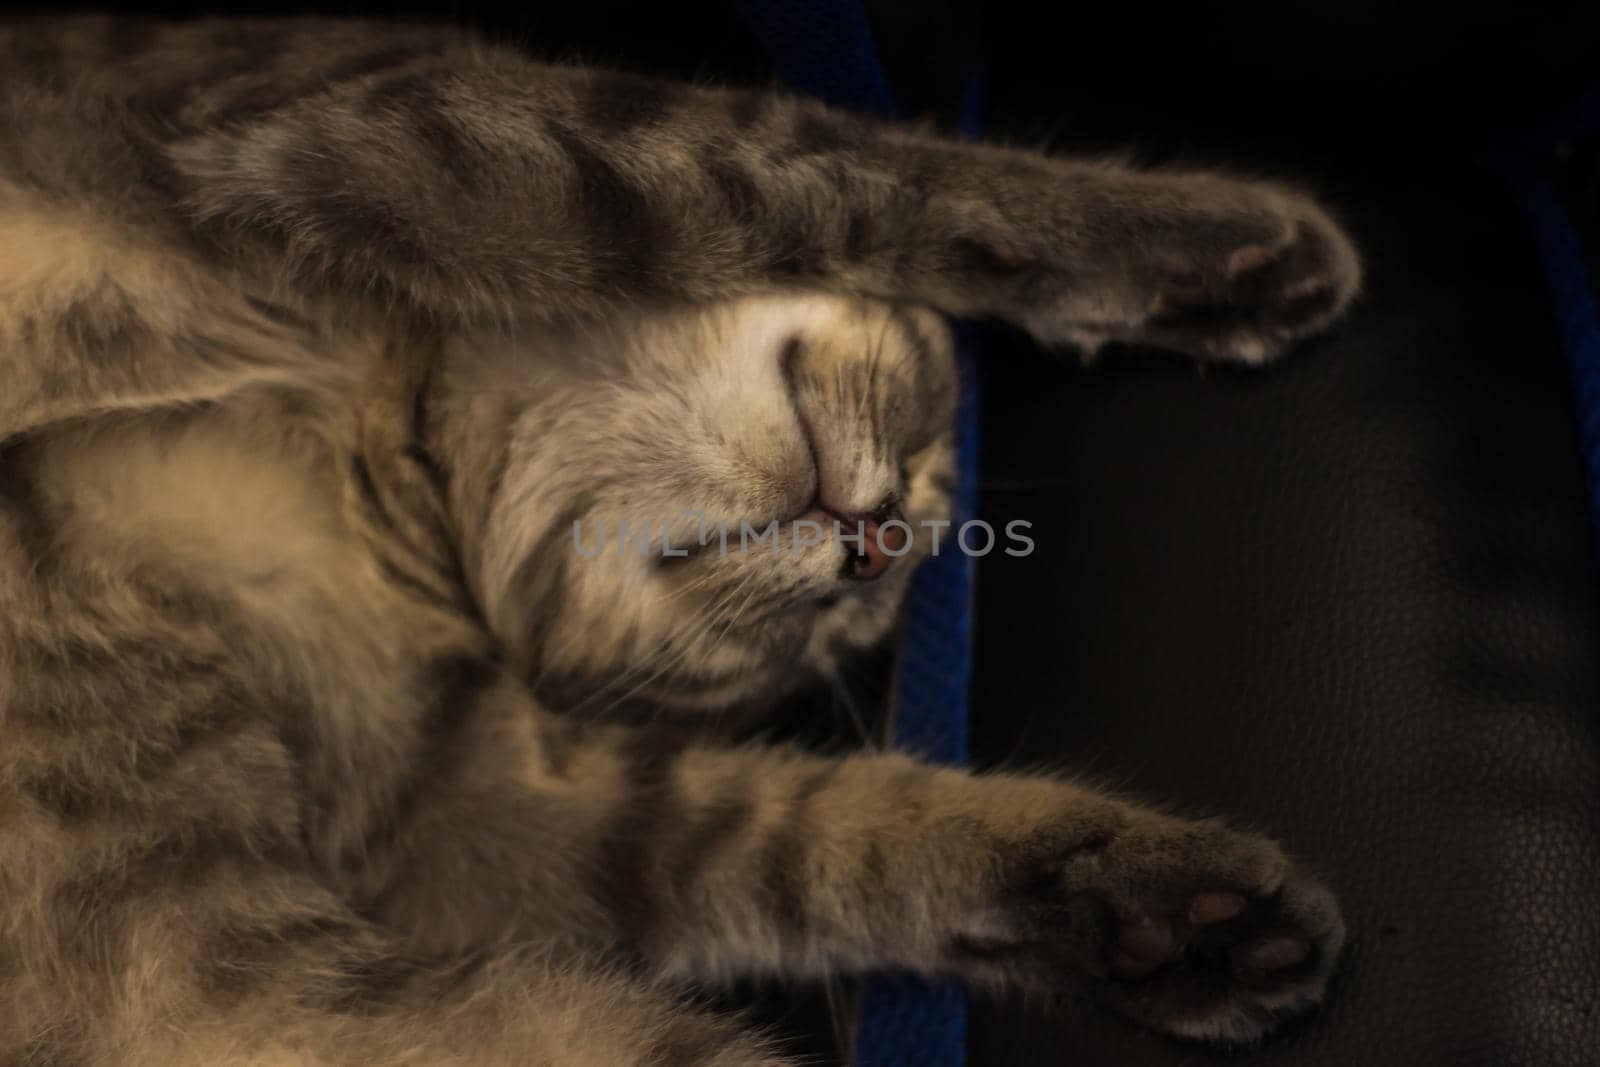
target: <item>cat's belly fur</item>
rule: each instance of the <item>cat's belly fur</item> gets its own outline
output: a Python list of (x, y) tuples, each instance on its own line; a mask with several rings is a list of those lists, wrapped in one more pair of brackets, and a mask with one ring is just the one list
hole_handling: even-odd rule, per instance
[[(178, 410), (105, 420), (83, 427), (44, 431), (26, 446), (37, 499), (30, 503), (53, 530), (51, 550), (105, 573), (163, 571), (256, 609), (264, 619), (326, 608), (330, 600), (349, 605), (363, 586), (359, 573), (368, 566), (341, 517), (338, 478), (332, 475), (330, 450), (274, 412), (275, 404), (264, 398), (225, 409)], [(6, 553), (7, 569), (28, 571), (38, 562), (26, 557), (38, 548), (14, 543)]]

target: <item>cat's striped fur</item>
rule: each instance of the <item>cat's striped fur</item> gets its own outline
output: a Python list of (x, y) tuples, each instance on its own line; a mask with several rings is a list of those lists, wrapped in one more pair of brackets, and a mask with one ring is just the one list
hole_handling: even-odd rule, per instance
[(1152, 340), (1215, 358), (1260, 361), (1339, 313), (1359, 281), (1350, 244), (1312, 201), (1279, 187), (1204, 174), (1151, 174), (940, 140), (776, 96), (684, 87), (580, 68), (552, 68), (439, 28), (307, 21), (151, 23), (29, 20), (0, 28), (0, 1062), (10, 1065), (778, 1064), (782, 1056), (727, 1019), (683, 1003), (681, 989), (758, 973), (809, 977), (887, 965), (1099, 995), (1150, 1025), (1198, 1039), (1251, 1040), (1319, 998), (1343, 936), (1333, 901), (1268, 842), (1209, 822), (1183, 822), (1048, 777), (970, 776), (879, 753), (831, 760), (783, 748), (728, 746), (693, 728), (625, 725), (597, 712), (756, 709), (889, 632), (915, 553), (867, 583), (825, 543), (669, 559), (573, 553), (573, 523), (666, 518), (683, 544), (696, 509), (714, 523), (814, 515), (942, 517), (955, 380), (939, 311), (1004, 317), (1047, 341)]

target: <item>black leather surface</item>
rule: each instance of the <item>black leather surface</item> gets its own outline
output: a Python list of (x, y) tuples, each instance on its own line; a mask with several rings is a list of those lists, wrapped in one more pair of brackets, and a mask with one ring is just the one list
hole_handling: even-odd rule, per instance
[[(1281, 1041), (1232, 1062), (1337, 1067), (1600, 1064), (1600, 618), (1570, 394), (1536, 265), (1502, 191), (1448, 162), (1426, 172), (1396, 167), (1335, 186), (1370, 258), (1371, 291), (1345, 326), (1265, 374), (1207, 373), (1155, 356), (1111, 359), (1087, 371), (1018, 357), (988, 360), (983, 507), (990, 520), (1031, 519), (1039, 549), (1028, 559), (993, 557), (981, 568), (976, 746), (979, 763), (1075, 765), (1122, 788), (1272, 832), (1326, 873), (1346, 905), (1353, 943), (1327, 1011)], [(1109, 1020), (1007, 1002), (977, 1008), (972, 1063), (992, 1067), (1209, 1064), (1224, 1061)]]

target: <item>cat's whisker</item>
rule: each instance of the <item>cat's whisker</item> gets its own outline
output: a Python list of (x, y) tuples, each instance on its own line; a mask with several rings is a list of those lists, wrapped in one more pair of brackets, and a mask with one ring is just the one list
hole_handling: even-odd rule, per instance
[[(685, 641), (677, 655), (663, 663), (647, 677), (604, 708), (599, 714), (608, 714), (685, 661), (695, 651), (694, 644), (703, 638), (705, 634), (719, 624), (718, 609), (730, 601), (748, 586), (753, 585), (758, 572), (752, 568), (732, 591), (719, 602), (717, 609), (707, 612), (707, 618), (691, 639)], [(709, 658), (709, 654), (727, 636), (725, 631), (714, 639), (704, 658)]]
[(847, 684), (841, 679), (829, 676), (828, 680), (836, 705), (843, 708), (855, 732), (857, 741), (864, 745), (871, 743), (870, 731), (867, 723), (851, 693)]
[[(658, 679), (664, 671), (680, 663), (694, 651), (695, 643), (720, 623), (722, 609), (755, 579), (756, 572), (752, 569), (722, 594), (717, 601), (708, 607), (694, 629), (687, 634), (674, 636), (673, 645), (664, 645), (611, 679), (568, 711), (575, 712), (583, 710), (612, 692), (646, 674), (651, 675), (627, 693), (613, 701), (603, 709), (602, 714), (609, 713), (644, 686)], [(666, 665), (662, 663), (670, 654), (671, 660)]]

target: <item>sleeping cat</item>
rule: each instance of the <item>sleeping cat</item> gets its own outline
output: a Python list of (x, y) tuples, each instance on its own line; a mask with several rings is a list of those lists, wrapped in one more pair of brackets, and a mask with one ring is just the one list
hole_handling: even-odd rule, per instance
[[(692, 723), (768, 707), (888, 635), (925, 538), (883, 533), (948, 517), (955, 375), (942, 313), (1005, 319), (1047, 343), (1150, 342), (1215, 360), (1262, 362), (1335, 318), (1359, 286), (1356, 253), (1322, 208), (1288, 188), (1205, 173), (1150, 173), (937, 139), (774, 95), (692, 88), (588, 69), (545, 66), (442, 28), (318, 21), (158, 23), (87, 20), (11, 22), (0, 36), (0, 1063), (40, 1065), (773, 1065), (790, 1062), (765, 1039), (684, 995), (760, 974), (810, 978), (888, 967), (1097, 998), (1146, 1025), (1189, 1039), (1248, 1043), (1320, 1001), (1344, 934), (1332, 896), (1266, 839), (1159, 813), (1055, 777), (963, 773), (876, 751), (839, 758), (727, 742)], [(581, 552), (583, 528), (648, 523), (648, 551)], [(726, 551), (704, 532), (776, 524), (777, 536)], [(818, 522), (820, 541), (800, 544), (797, 519)]]

